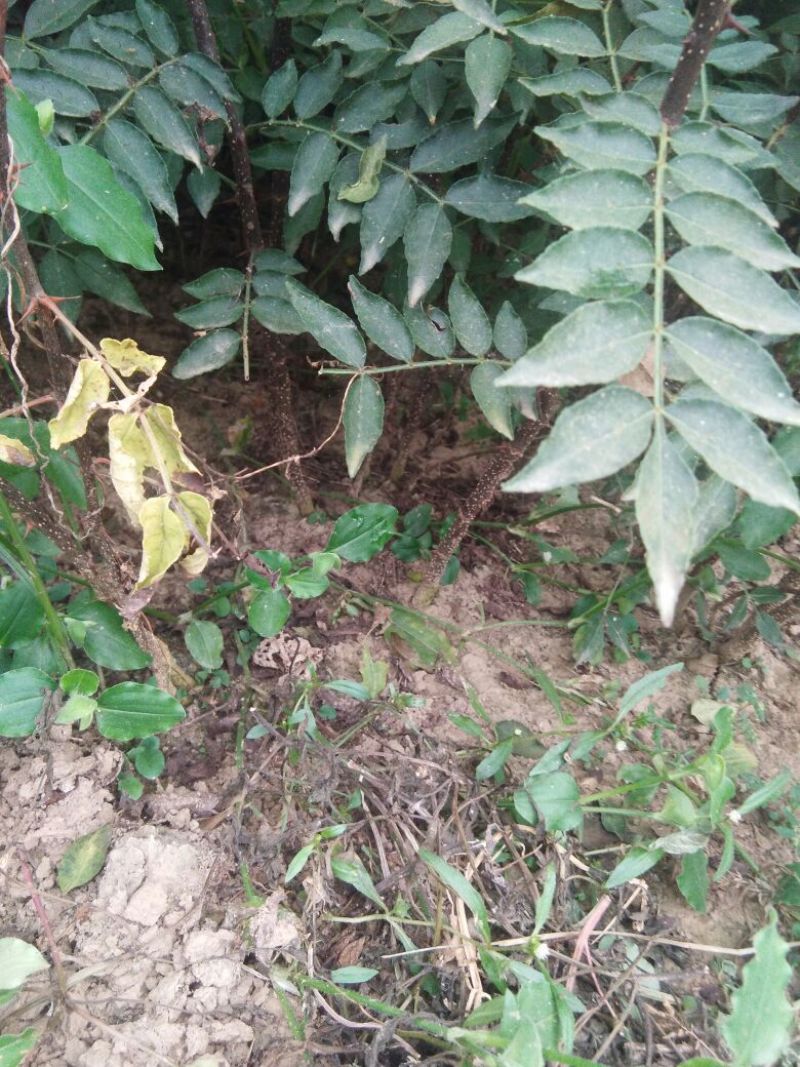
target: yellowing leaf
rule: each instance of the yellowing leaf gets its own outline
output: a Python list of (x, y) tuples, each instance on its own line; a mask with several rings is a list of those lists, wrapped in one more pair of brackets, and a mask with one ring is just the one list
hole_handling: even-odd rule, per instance
[(179, 559), (188, 541), (189, 534), (182, 520), (170, 507), (170, 498), (166, 495), (147, 499), (140, 509), (139, 518), (143, 532), (142, 548), (143, 552), (138, 582), (136, 588), (143, 588), (154, 584)]
[(161, 457), (169, 473), (184, 472), (197, 472), (197, 468), (193, 464), (183, 450), (181, 434), (175, 422), (174, 414), (170, 406), (159, 404), (153, 404), (144, 415), (144, 417), (156, 440)]
[(30, 449), (19, 440), (2, 435), (0, 435), (0, 461), (16, 466), (29, 467), (35, 466), (35, 458)]
[(148, 442), (137, 423), (137, 416), (133, 414), (117, 414), (110, 417), (108, 429), (109, 442), (110, 476), (115, 489), (122, 501), (132, 525), (139, 526), (139, 513), (144, 502), (143, 474), (146, 466), (152, 465), (152, 457)]
[(48, 422), (52, 447), (56, 449), (84, 435), (92, 414), (107, 401), (109, 393), (109, 381), (102, 367), (96, 362), (90, 359), (85, 359), (80, 361), (65, 401), (57, 416)]
[(148, 376), (157, 375), (164, 366), (166, 361), (164, 357), (149, 354), (140, 349), (136, 341), (129, 338), (122, 340), (103, 338), (99, 345), (101, 351), (110, 364), (124, 377), (128, 377), (138, 372)]
[(207, 546), (210, 545), (212, 524), (212, 510), (210, 502), (203, 495), (190, 491), (183, 491), (178, 494), (178, 500), (191, 519), (196, 531), (205, 541), (205, 545), (201, 544), (181, 561), (181, 567), (184, 571), (193, 576), (202, 572), (208, 561), (209, 555)]

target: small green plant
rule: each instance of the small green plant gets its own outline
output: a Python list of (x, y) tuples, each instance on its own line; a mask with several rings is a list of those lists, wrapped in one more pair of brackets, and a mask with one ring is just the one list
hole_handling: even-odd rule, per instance
[[(0, 991), (0, 1012), (21, 994), (29, 978), (48, 970), (50, 965), (42, 954), (32, 945), (16, 937), (5, 937), (0, 939), (0, 974), (3, 987)], [(6, 1033), (4, 1027), (0, 1033), (0, 1061), (4, 1067), (20, 1067), (35, 1047), (41, 1034), (37, 1028), (29, 1027), (17, 1034)]]

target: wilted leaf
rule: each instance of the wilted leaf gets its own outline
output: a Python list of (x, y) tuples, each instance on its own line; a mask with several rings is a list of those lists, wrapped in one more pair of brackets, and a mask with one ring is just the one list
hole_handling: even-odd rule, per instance
[(188, 532), (184, 524), (171, 508), (170, 496), (165, 495), (146, 499), (139, 511), (139, 519), (142, 529), (142, 556), (136, 588), (145, 588), (159, 580), (180, 557), (188, 541)]
[(148, 443), (138, 424), (137, 415), (116, 413), (109, 419), (108, 430), (110, 468), (111, 481), (124, 506), (132, 524), (139, 526), (139, 512), (144, 501), (143, 475), (145, 467), (154, 463)]
[(135, 373), (140, 373), (146, 376), (158, 375), (166, 363), (166, 358), (149, 354), (140, 349), (137, 342), (133, 339), (127, 338), (121, 341), (109, 338), (102, 338), (99, 344), (100, 350), (111, 365), (124, 377), (129, 377)]
[(48, 424), (52, 447), (57, 449), (68, 443), (85, 435), (91, 417), (108, 399), (110, 388), (109, 379), (100, 364), (90, 359), (84, 359), (79, 362), (64, 403), (59, 412)]
[(36, 459), (32, 451), (22, 441), (0, 434), (0, 461), (14, 466), (31, 467), (36, 466)]
[(15, 990), (20, 988), (31, 975), (48, 969), (50, 965), (42, 954), (35, 946), (15, 937), (2, 937), (0, 941), (0, 973), (3, 990)]
[(88, 883), (99, 873), (105, 863), (111, 840), (111, 826), (105, 825), (79, 838), (68, 847), (57, 867), (57, 883), (61, 893), (67, 893)]

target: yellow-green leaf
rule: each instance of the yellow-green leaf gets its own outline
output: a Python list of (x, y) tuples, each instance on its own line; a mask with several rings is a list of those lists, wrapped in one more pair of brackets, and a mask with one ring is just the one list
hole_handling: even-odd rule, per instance
[(109, 393), (109, 381), (102, 367), (92, 359), (85, 359), (80, 361), (65, 401), (57, 416), (48, 422), (52, 447), (57, 449), (70, 442), (83, 436), (86, 431), (92, 414), (107, 401)]
[(105, 825), (75, 840), (65, 852), (57, 869), (57, 883), (61, 893), (67, 893), (74, 889), (86, 884), (98, 874), (105, 862), (111, 840), (111, 826)]
[(183, 450), (181, 434), (175, 422), (174, 413), (169, 406), (161, 404), (153, 404), (143, 416), (153, 434), (162, 459), (169, 473), (184, 472), (197, 472), (197, 468), (190, 460)]
[(143, 530), (142, 551), (142, 558), (137, 588), (143, 588), (154, 584), (178, 560), (187, 544), (189, 535), (183, 520), (170, 508), (170, 497), (165, 495), (147, 499), (140, 509), (139, 518)]
[(115, 489), (123, 503), (132, 525), (139, 526), (139, 512), (144, 502), (143, 474), (145, 467), (153, 464), (151, 452), (147, 441), (138, 424), (136, 415), (118, 413), (111, 416), (108, 427), (110, 470), (110, 476)]
[(190, 491), (183, 491), (178, 494), (178, 499), (187, 512), (195, 528), (190, 534), (200, 533), (206, 545), (201, 544), (181, 561), (181, 566), (184, 571), (193, 576), (198, 574), (205, 568), (209, 557), (208, 548), (211, 540), (212, 518), (212, 508), (209, 500), (200, 494)]
[(30, 467), (35, 466), (35, 457), (29, 448), (19, 440), (2, 435), (0, 435), (0, 460), (11, 465), (26, 467)]
[(103, 338), (100, 342), (100, 350), (111, 365), (124, 377), (129, 377), (135, 373), (141, 373), (147, 376), (156, 375), (161, 371), (166, 361), (164, 357), (149, 354), (140, 349), (136, 341), (129, 338), (122, 340)]

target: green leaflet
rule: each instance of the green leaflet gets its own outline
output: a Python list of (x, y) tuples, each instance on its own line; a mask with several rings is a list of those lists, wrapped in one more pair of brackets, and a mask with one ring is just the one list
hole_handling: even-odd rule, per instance
[(622, 298), (634, 295), (643, 289), (649, 282), (652, 272), (654, 253), (651, 243), (641, 234), (610, 227), (593, 227), (568, 234), (549, 246), (531, 265), (514, 275), (517, 280), (568, 292), (587, 299)]
[(451, 225), (444, 210), (438, 204), (424, 204), (417, 209), (406, 225), (404, 233), (404, 241), (408, 278), (408, 304), (413, 308), (439, 277), (450, 252), (453, 234)]
[(314, 196), (319, 193), (332, 174), (339, 157), (339, 147), (328, 134), (315, 132), (308, 134), (300, 146), (295, 157), (290, 178), (290, 185), (287, 209), (289, 216), (295, 216), (302, 206)]
[(290, 278), (285, 284), (289, 299), (305, 328), (315, 339), (322, 348), (348, 366), (358, 369), (364, 365), (366, 358), (366, 346), (363, 338), (351, 319), (338, 309), (321, 300), (308, 290)]
[(512, 58), (512, 48), (508, 43), (488, 35), (483, 35), (470, 42), (465, 53), (465, 77), (475, 102), (474, 115), (474, 124), (476, 129), (493, 109), (502, 91), (511, 68)]
[(647, 174), (655, 165), (656, 155), (651, 139), (635, 129), (617, 122), (587, 121), (573, 128), (551, 126), (537, 127), (534, 132), (540, 137), (551, 142), (567, 157), (589, 169), (617, 169), (641, 176)]
[(516, 25), (512, 24), (509, 28), (513, 34), (530, 44), (539, 45), (560, 55), (566, 55), (598, 58), (605, 54), (605, 46), (590, 28), (576, 19), (549, 15), (530, 22)]
[(575, 229), (595, 227), (600, 219), (604, 225), (638, 230), (650, 216), (652, 209), (652, 190), (645, 180), (623, 170), (589, 170), (555, 180), (543, 188), (523, 197), (522, 203), (563, 225)]
[(394, 244), (402, 236), (408, 222), (416, 207), (416, 196), (409, 180), (402, 174), (395, 173), (383, 180), (377, 195), (365, 205), (362, 212), (360, 232), (361, 258), (358, 274), (363, 275), (379, 263)]
[(380, 439), (383, 430), (384, 410), (384, 401), (380, 387), (373, 377), (361, 375), (353, 382), (348, 391), (344, 406), (343, 419), (345, 438), (345, 450), (348, 474), (351, 479), (355, 478), (364, 461)]
[(369, 339), (381, 349), (393, 358), (405, 363), (411, 362), (414, 354), (414, 344), (404, 319), (394, 306), (386, 300), (363, 287), (354, 275), (347, 282), (356, 315), (362, 328)]
[(397, 60), (398, 65), (412, 65), (422, 61), (432, 54), (459, 43), (470, 40), (482, 32), (482, 24), (473, 18), (457, 11), (442, 16), (421, 32), (407, 52)]
[(448, 308), (452, 325), (456, 338), (464, 350), (474, 356), (485, 356), (492, 346), (493, 336), (491, 323), (484, 309), (461, 275), (457, 275), (450, 288), (448, 300)]
[(769, 271), (797, 268), (800, 264), (800, 259), (792, 253), (783, 239), (758, 215), (735, 200), (706, 191), (687, 193), (671, 201), (666, 210), (667, 217), (683, 239), (690, 245), (714, 245), (735, 253), (754, 266)]

